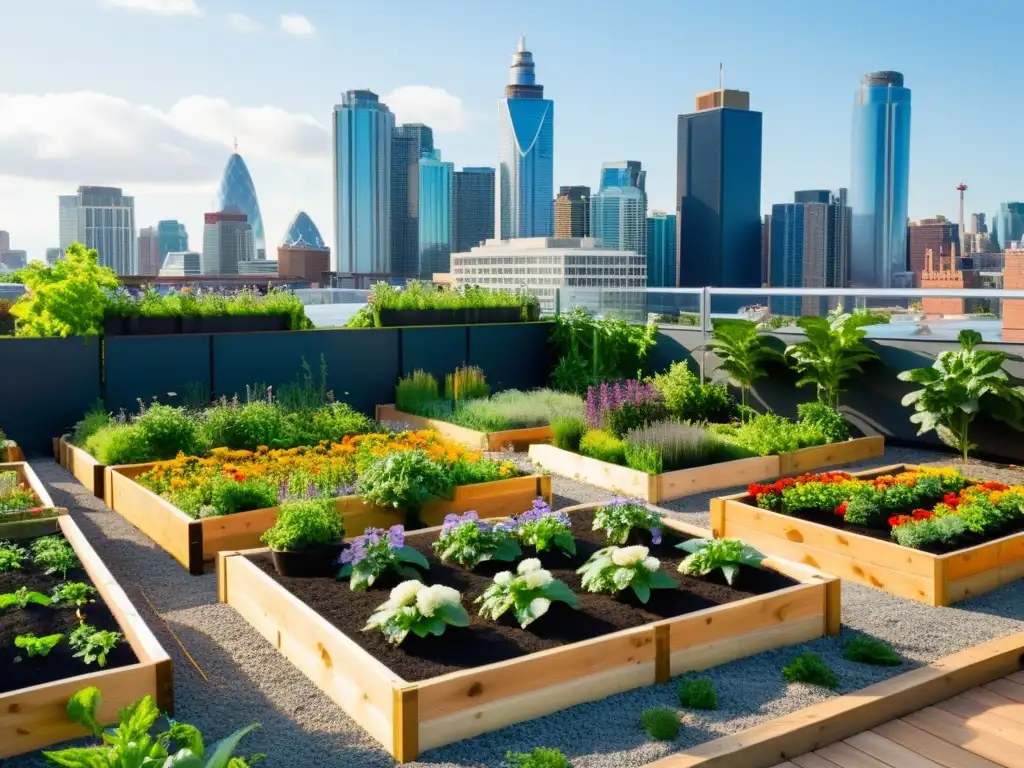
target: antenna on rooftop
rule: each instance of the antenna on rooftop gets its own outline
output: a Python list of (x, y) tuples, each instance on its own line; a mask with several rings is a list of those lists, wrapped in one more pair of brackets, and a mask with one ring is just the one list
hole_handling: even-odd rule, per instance
[(722, 62), (720, 62), (719, 85), (719, 89), (724, 91), (724, 67)]

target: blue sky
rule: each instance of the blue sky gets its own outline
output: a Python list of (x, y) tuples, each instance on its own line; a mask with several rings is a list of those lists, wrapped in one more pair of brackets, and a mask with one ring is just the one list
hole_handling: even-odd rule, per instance
[(1024, 27), (1024, 4), (1016, 0), (979, 0), (968, 7), (950, 0), (870, 0), (839, 4), (792, 0), (516, 0), (358, 0), (5, 0), (3, 12), (4, 76), (0, 81), (0, 228), (11, 231), (13, 244), (36, 257), (57, 241), (57, 194), (73, 192), (77, 183), (120, 184), (135, 195), (139, 227), (163, 218), (182, 218), (199, 246), (202, 213), (208, 209), (234, 134), (257, 182), (269, 242), (277, 242), (295, 211), (305, 208), (333, 243), (328, 128), (332, 106), (346, 88), (368, 88), (394, 97), (398, 118), (433, 123), (444, 158), (461, 165), (493, 165), (496, 158), (496, 108), (519, 35), (525, 34), (547, 96), (555, 100), (555, 184), (596, 184), (602, 161), (639, 159), (646, 169), (650, 208), (673, 207), (676, 115), (691, 110), (695, 93), (717, 87), (719, 61), (724, 63), (726, 86), (750, 91), (752, 107), (764, 113), (762, 208), (791, 199), (793, 189), (848, 186), (852, 97), (864, 71), (899, 69), (913, 93), (910, 215), (956, 214), (956, 183), (969, 184), (967, 209), (991, 214), (1000, 200), (1024, 198), (1024, 160), (1018, 150), (1022, 112), (1015, 38)]

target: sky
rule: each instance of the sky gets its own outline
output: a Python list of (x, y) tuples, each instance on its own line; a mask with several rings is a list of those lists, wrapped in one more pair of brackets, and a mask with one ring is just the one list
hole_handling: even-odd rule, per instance
[(135, 198), (137, 227), (176, 217), (187, 225), (193, 248), (201, 247), (203, 213), (210, 208), (234, 139), (253, 174), (271, 253), (297, 211), (306, 210), (333, 245), (330, 139), (331, 110), (346, 89), (368, 88), (380, 94), (401, 122), (427, 122), (445, 159), (461, 166), (496, 164), (497, 107), (520, 34), (534, 55), (538, 81), (555, 104), (555, 185), (597, 184), (602, 161), (639, 159), (647, 171), (649, 209), (673, 210), (676, 115), (691, 111), (696, 93), (716, 88), (722, 62), (726, 87), (747, 90), (763, 118), (762, 208), (792, 200), (793, 190), (849, 186), (852, 101), (862, 73), (886, 69), (900, 70), (913, 93), (910, 216), (957, 215), (956, 183), (967, 183), (967, 212), (993, 213), (1000, 201), (1024, 199), (1024, 153), (1020, 152), (1024, 104), (1019, 91), (1020, 55), (1012, 41), (1024, 25), (1024, 4), (1017, 0), (976, 0), (967, 6), (952, 0), (859, 0), (855, 3), (822, 3), (809, 0), (291, 0), (0, 0), (0, 230), (10, 231), (12, 246), (41, 259), (46, 247), (58, 245), (58, 194), (73, 194), (79, 184), (120, 186)]

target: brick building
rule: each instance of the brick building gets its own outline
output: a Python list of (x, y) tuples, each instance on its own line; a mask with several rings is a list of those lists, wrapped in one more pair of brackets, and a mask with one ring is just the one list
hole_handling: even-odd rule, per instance
[[(1002, 321), (1003, 325), (1002, 340), (1006, 342), (1024, 342), (1024, 300), (1018, 299), (1003, 299), (1002, 304)], [(1004, 253), (1003, 288), (1009, 290), (1019, 290), (1024, 289), (1024, 250), (1008, 250)]]
[(943, 219), (933, 218), (910, 223), (907, 232), (907, 269), (915, 275), (915, 284), (924, 287), (920, 282), (922, 273), (927, 267), (927, 252), (931, 251), (937, 255), (940, 265), (944, 257), (959, 256), (959, 225)]
[[(964, 270), (957, 268), (955, 260), (944, 258), (940, 253), (937, 259), (931, 248), (925, 251), (925, 267), (917, 279), (921, 288), (938, 289), (975, 289), (980, 287), (980, 273), (976, 270)], [(922, 310), (929, 315), (962, 315), (974, 311), (975, 300), (950, 297), (923, 297), (922, 302)]]

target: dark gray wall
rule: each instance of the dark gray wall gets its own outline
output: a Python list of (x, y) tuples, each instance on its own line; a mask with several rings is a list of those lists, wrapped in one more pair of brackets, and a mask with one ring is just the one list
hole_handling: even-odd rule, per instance
[(184, 403), (187, 391), (201, 389), (205, 395), (210, 392), (211, 364), (211, 334), (188, 334), (160, 336), (115, 336), (105, 340), (105, 398), (108, 409), (115, 412), (122, 409), (130, 413), (138, 410), (138, 398), (148, 403), (155, 399), (162, 403), (174, 405)]

